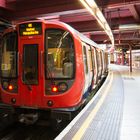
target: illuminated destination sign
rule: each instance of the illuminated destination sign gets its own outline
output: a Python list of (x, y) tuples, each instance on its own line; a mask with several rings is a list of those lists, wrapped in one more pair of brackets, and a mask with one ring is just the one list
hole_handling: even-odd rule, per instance
[(19, 30), (20, 36), (24, 36), (37, 35), (41, 35), (42, 33), (42, 24), (39, 22), (32, 22), (34, 23), (30, 23), (20, 24), (19, 26)]

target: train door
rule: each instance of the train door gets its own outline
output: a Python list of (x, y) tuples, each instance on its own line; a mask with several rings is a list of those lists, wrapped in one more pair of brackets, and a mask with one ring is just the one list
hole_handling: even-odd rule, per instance
[(105, 72), (108, 72), (108, 53), (106, 52), (104, 53), (105, 65)]
[(37, 107), (41, 104), (42, 92), (41, 84), (43, 85), (43, 83), (41, 83), (41, 79), (38, 77), (40, 77), (40, 73), (39, 72), (41, 68), (40, 67), (40, 55), (39, 51), (41, 47), (40, 40), (38, 39), (32, 41), (32, 42), (28, 40), (21, 41), (20, 52), (20, 68), (19, 70), (21, 74), (20, 77), (19, 83), (19, 87), (20, 103), (24, 106), (28, 106)]
[(92, 50), (93, 63), (94, 77), (94, 87), (92, 88), (95, 88), (97, 84), (98, 78), (98, 71), (97, 58), (96, 49), (94, 47)]
[(91, 46), (90, 45), (90, 50), (88, 50), (88, 56), (89, 68), (90, 82), (89, 84), (91, 85), (91, 89), (93, 89), (94, 83), (94, 66), (93, 55)]
[(102, 79), (101, 78), (102, 70), (101, 59), (100, 50), (98, 49), (96, 49), (97, 58), (98, 70), (98, 80)]
[(104, 53), (105, 52), (101, 51), (102, 61), (102, 73), (104, 76), (105, 72), (105, 64)]
[(104, 62), (102, 53), (102, 49), (100, 52), (101, 64), (101, 77), (103, 75), (104, 71)]
[(83, 44), (83, 58), (84, 62), (85, 76), (85, 89), (84, 93), (86, 93), (85, 96), (88, 95), (89, 89), (91, 88), (90, 85), (91, 87), (92, 78), (93, 74), (92, 76), (92, 71), (90, 71), (90, 62), (91, 64), (90, 60), (91, 52), (90, 46), (89, 46), (85, 44)]

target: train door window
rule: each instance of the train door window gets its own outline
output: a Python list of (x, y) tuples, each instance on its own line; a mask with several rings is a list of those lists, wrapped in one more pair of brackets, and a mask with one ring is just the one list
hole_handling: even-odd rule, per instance
[(107, 64), (106, 53), (105, 51), (104, 54), (105, 68), (106, 68)]
[(26, 84), (32, 85), (34, 84), (38, 84), (38, 44), (25, 44), (23, 47), (23, 82)]
[(89, 52), (88, 50), (89, 56), (90, 69), (92, 72), (93, 68), (93, 60), (92, 53), (92, 49), (91, 46)]
[(92, 53), (91, 51), (92, 55), (92, 66), (94, 70), (95, 67), (95, 59), (94, 48), (92, 48)]
[(70, 33), (67, 31), (60, 29), (48, 29), (46, 30), (45, 43), (45, 53), (46, 51), (45, 60), (45, 71), (46, 79), (53, 79), (51, 78), (62, 79), (60, 78), (65, 79), (70, 78), (70, 79), (74, 77), (74, 70), (75, 66), (74, 59), (74, 42), (72, 37)]
[(17, 44), (17, 33), (15, 32), (10, 32), (12, 33), (8, 33), (3, 36), (2, 41), (1, 59), (1, 76), (7, 78), (16, 78), (17, 76), (17, 51), (18, 53)]
[(104, 52), (103, 51), (101, 52), (102, 56), (102, 61), (103, 71), (105, 66), (105, 65)]
[(105, 58), (104, 57), (105, 61), (105, 67), (107, 70), (108, 64), (108, 53), (105, 52), (104, 56)]
[(100, 51), (101, 62), (101, 66), (103, 69), (103, 58), (102, 51)]
[(100, 58), (101, 60), (100, 55), (100, 51), (96, 50), (97, 58), (97, 63), (100, 70), (101, 68), (101, 61)]
[(87, 47), (83, 46), (83, 56), (85, 68), (85, 72), (88, 73), (88, 69), (87, 56), (86, 48)]
[[(97, 68), (95, 69), (99, 69), (98, 68), (97, 55), (97, 51), (95, 47), (93, 52), (94, 56), (94, 66)], [(97, 70), (97, 71), (98, 71), (99, 70)]]

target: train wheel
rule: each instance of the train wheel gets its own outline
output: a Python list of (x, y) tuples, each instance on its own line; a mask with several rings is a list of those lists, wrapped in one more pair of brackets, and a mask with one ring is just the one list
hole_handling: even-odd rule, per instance
[(60, 119), (51, 119), (51, 126), (54, 131), (60, 131), (62, 123), (62, 120)]
[(65, 128), (68, 123), (68, 121), (67, 120), (57, 119), (51, 119), (51, 126), (54, 131), (59, 131), (60, 132)]

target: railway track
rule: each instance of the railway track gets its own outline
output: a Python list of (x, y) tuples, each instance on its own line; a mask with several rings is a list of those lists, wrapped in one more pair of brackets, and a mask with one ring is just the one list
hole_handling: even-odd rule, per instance
[(54, 132), (51, 128), (50, 126), (46, 126), (34, 125), (28, 125), (18, 124), (14, 124), (6, 128), (5, 129), (0, 131), (0, 140), (52, 140), (61, 132)]

